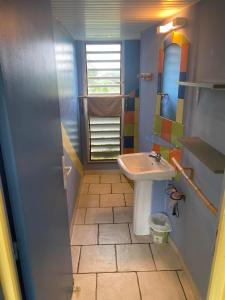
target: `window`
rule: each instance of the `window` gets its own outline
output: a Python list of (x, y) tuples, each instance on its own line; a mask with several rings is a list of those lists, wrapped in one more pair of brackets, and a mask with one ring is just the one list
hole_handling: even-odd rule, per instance
[(121, 94), (121, 43), (114, 44), (86, 44), (86, 51), (87, 73), (87, 91), (88, 95), (93, 95), (116, 94)]

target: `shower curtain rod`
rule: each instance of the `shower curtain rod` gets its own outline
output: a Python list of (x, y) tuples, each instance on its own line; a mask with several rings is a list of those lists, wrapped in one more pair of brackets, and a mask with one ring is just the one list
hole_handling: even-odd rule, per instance
[(125, 98), (130, 98), (130, 95), (91, 95), (93, 96), (89, 95), (85, 95), (83, 96), (78, 96), (79, 99), (83, 99), (94, 98), (122, 98), (120, 99)]

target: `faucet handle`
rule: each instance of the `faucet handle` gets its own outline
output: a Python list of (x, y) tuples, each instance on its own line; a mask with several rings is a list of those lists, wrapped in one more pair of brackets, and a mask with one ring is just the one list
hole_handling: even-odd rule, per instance
[(154, 159), (158, 162), (160, 162), (161, 158), (161, 153), (153, 151), (151, 151), (149, 157), (151, 157), (156, 158)]

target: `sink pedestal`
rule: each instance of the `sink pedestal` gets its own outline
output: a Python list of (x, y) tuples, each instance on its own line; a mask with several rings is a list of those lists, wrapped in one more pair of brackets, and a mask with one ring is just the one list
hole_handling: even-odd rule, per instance
[(133, 226), (135, 235), (149, 235), (150, 233), (149, 216), (151, 215), (152, 201), (152, 195), (153, 181), (157, 180), (168, 180), (175, 176), (175, 170), (173, 166), (163, 158), (159, 161), (152, 157), (152, 155), (156, 156), (158, 153), (150, 153), (135, 153), (119, 155), (117, 159), (118, 162), (125, 175), (130, 179), (135, 181), (134, 209)]
[(134, 234), (137, 235), (148, 235), (150, 234), (150, 230), (149, 219), (151, 213), (152, 195), (152, 190), (153, 182), (148, 180), (144, 181), (135, 181), (134, 200), (134, 207), (133, 222), (133, 226)]

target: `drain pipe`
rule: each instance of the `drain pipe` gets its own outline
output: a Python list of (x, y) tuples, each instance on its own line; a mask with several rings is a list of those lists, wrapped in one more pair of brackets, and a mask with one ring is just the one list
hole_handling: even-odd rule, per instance
[(185, 173), (184, 169), (178, 162), (175, 158), (173, 158), (171, 159), (174, 164), (179, 172), (180, 172), (189, 184), (191, 187), (196, 193), (203, 202), (206, 205), (213, 215), (216, 215), (217, 211), (217, 209), (201, 190), (189, 176)]

